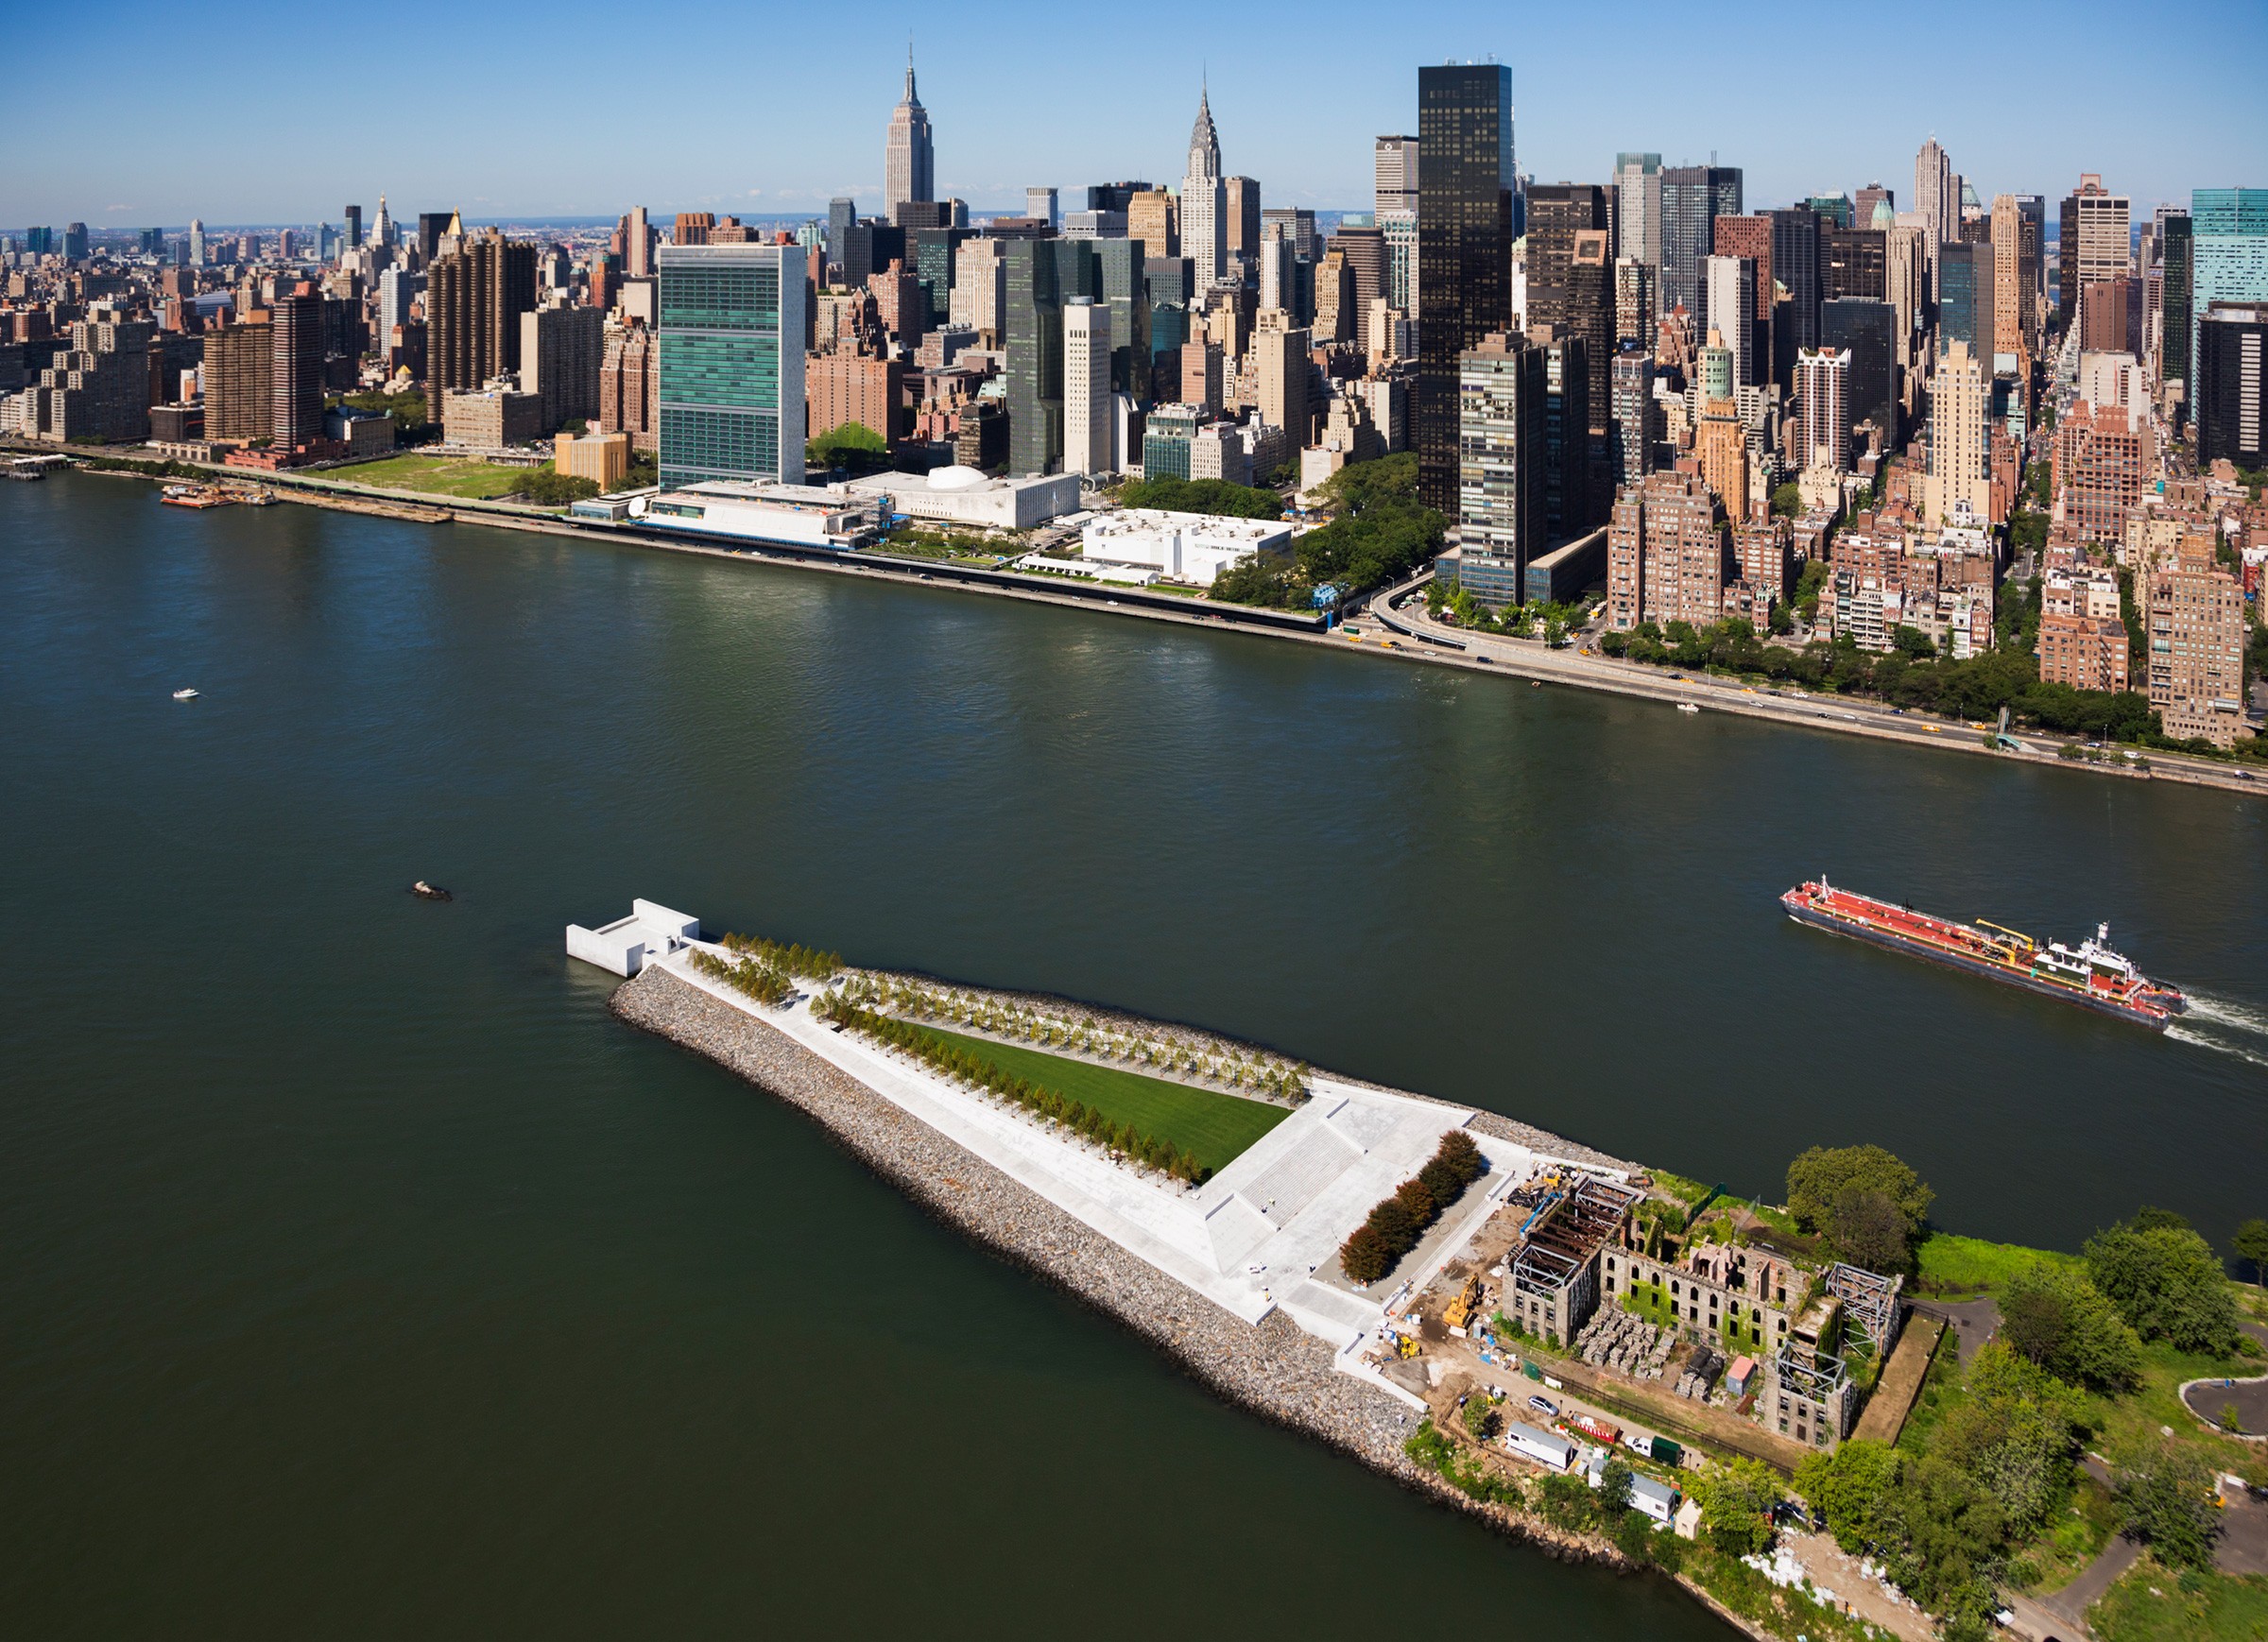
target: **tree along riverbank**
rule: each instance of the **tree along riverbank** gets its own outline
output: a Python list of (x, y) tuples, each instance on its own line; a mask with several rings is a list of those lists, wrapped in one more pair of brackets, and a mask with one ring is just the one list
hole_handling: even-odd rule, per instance
[[(1692, 691), (1651, 669), (1571, 656), (1532, 642), (1509, 641), (1502, 650), (1484, 652), (1419, 644), (1397, 649), (1351, 644), (1316, 624), (1297, 623), (1282, 608), (1176, 596), (1146, 601), (1139, 590), (1095, 585), (1075, 590), (1059, 580), (961, 571), (936, 563), (759, 544), (742, 550), (600, 524), (585, 524), (508, 505), (335, 486), (313, 487), (282, 475), (259, 474), (250, 478), (281, 500), (322, 508), (430, 523), (465, 522), (747, 564), (928, 583), (936, 590), (979, 593), (1129, 618), (1239, 630), (1403, 662), (1521, 676), (1602, 693), (1674, 704), (1692, 697)], [(1874, 722), (1829, 713), (1832, 695), (1788, 702), (1762, 695), (1720, 699), (1713, 710), (1807, 728), (2125, 778), (2167, 779), (2268, 796), (2268, 781), (2240, 784), (2238, 772), (2217, 766), (2189, 767), (2161, 759), (2139, 772), (2122, 761), (1985, 748), (1962, 736), (1928, 736), (1913, 721)], [(246, 479), (241, 470), (208, 468), (199, 476)], [(68, 449), (64, 453), (84, 456), (104, 453)]]

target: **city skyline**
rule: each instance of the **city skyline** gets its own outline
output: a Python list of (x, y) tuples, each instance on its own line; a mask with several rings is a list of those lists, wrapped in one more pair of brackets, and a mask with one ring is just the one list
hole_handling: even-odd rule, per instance
[[(1368, 208), (1372, 136), (1410, 124), (1418, 66), (1496, 56), (1512, 67), (1521, 169), (1540, 180), (1606, 181), (1619, 150), (1660, 151), (1666, 163), (1716, 162), (1744, 168), (1752, 207), (1910, 180), (1915, 146), (1933, 134), (1979, 192), (2058, 193), (2089, 169), (2141, 204), (2186, 199), (2191, 187), (2243, 182), (2268, 167), (2268, 123), (2167, 122), (2152, 98), (2104, 99), (2084, 124), (2011, 118), (2004, 97), (1958, 94), (1941, 81), (1909, 94), (1853, 99), (1847, 72), (1789, 77), (1750, 96), (1749, 60), (1698, 46), (1683, 76), (1696, 94), (1651, 97), (1641, 113), (1563, 69), (1572, 53), (1606, 56), (1644, 14), (1612, 32), (1560, 17), (1524, 25), (1515, 52), (1503, 18), (1469, 6), (1438, 10), (1382, 65), (1350, 8), (1301, 9), (1301, 76), (1283, 75), (1256, 12), (1254, 43), (1149, 55), (1138, 75), (1065, 77), (1059, 64), (1089, 60), (1101, 40), (1092, 28), (1005, 8), (998, 27), (928, 40), (911, 9), (885, 9), (849, 50), (813, 19), (742, 20), (686, 3), (647, 17), (657, 31), (698, 29), (724, 60), (743, 46), (815, 65), (752, 100), (685, 99), (657, 122), (567, 121), (529, 138), (524, 102), (407, 89), (386, 94), (386, 140), (356, 161), (351, 145), (265, 145), (259, 168), (214, 167), (210, 142), (183, 145), (167, 137), (165, 88), (209, 68), (304, 83), (331, 60), (278, 39), (177, 41), (163, 57), (116, 63), (90, 124), (85, 88), (43, 79), (24, 89), (26, 130), (81, 121), (78, 138), (0, 197), (0, 227), (82, 220), (97, 231), (164, 223), (286, 223), (335, 220), (342, 198), (444, 201), (484, 219), (604, 215), (637, 198), (658, 213), (706, 209), (747, 217), (823, 215), (830, 197), (884, 198), (883, 126), (902, 86), (910, 33), (936, 140), (936, 192), (984, 213), (1019, 209), (1025, 187), (1138, 176), (1177, 180), (1195, 92), (1209, 84), (1228, 172), (1260, 178), (1269, 201), (1337, 211)], [(619, 55), (579, 48), (602, 14), (558, 12), (453, 21), (466, 52), (538, 67), (561, 102), (621, 96)], [(2216, 4), (2175, 42), (2139, 38), (2124, 56), (2147, 84), (2181, 83), (2191, 107), (2248, 107), (2242, 65), (2268, 37), (2268, 14)], [(2036, 54), (2045, 9), (1956, 20), (1985, 62)], [(1806, 37), (1808, 63), (1855, 63), (1882, 45), (1875, 29), (1829, 18)], [(67, 40), (60, 18), (28, 18), (20, 26), (33, 54)], [(1935, 7), (1900, 21), (1912, 32), (1957, 18)]]

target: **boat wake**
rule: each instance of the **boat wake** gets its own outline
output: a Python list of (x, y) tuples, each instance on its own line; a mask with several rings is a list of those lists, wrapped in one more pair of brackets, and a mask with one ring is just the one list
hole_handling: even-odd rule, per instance
[(2191, 991), (2188, 994), (2189, 1017), (2263, 1037), (2268, 1037), (2268, 1013), (2258, 1006), (2207, 993)]
[(2193, 1046), (2206, 1048), (2268, 1069), (2268, 1055), (2216, 1035), (2196, 1032), (2178, 1023), (2166, 1028), (2164, 1035), (2171, 1040)]

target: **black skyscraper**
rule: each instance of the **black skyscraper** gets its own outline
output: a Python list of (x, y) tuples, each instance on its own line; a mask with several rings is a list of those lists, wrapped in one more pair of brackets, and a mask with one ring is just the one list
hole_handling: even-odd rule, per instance
[(2164, 222), (2162, 240), (2162, 314), (2163, 357), (2161, 372), (2164, 380), (2190, 383), (2193, 299), (2192, 250), (2192, 221), (2186, 213), (2169, 213)]
[(1557, 336), (1582, 339), (1589, 379), (1582, 400), (1587, 432), (1598, 435), (1599, 450), (1583, 449), (1583, 492), (1565, 511), (1555, 511), (1555, 526), (1572, 530), (1594, 514), (1603, 515), (1611, 499), (1603, 443), (1610, 397), (1609, 374), (1616, 343), (1607, 191), (1598, 184), (1531, 184), (1527, 189), (1526, 260), (1527, 296), (1526, 325), (1550, 325)]
[(1785, 287), (1789, 294), (1787, 303), (1775, 306), (1773, 350), (1777, 379), (1784, 388), (1791, 385), (1799, 351), (1819, 346), (1819, 311), (1823, 297), (1821, 278), (1822, 224), (1809, 207), (1799, 206), (1767, 212), (1772, 227), (1771, 276), (1775, 283)]
[(1509, 279), (1515, 164), (1511, 71), (1505, 64), (1467, 64), (1419, 68), (1419, 365), (1414, 420), (1422, 500), (1453, 516), (1457, 499), (1458, 357), (1486, 334), (1506, 332), (1511, 322)]
[(2197, 461), (2201, 470), (2224, 456), (2241, 468), (2257, 469), (2268, 461), (2268, 303), (2215, 303), (2196, 325), (2195, 419)]
[(1830, 351), (1848, 351), (1851, 356), (1846, 387), (1847, 412), (1852, 428), (1871, 420), (1880, 433), (1881, 448), (1886, 452), (1897, 449), (1896, 345), (1897, 335), (1896, 311), (1888, 302), (1872, 299), (1843, 298), (1829, 300), (1821, 306), (1821, 346)]

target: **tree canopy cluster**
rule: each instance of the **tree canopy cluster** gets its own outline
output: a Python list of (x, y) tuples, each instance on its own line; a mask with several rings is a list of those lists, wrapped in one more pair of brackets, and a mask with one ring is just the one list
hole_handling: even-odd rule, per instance
[(413, 389), (395, 393), (374, 390), (341, 396), (336, 402), (350, 409), (387, 414), (394, 420), (398, 441), (407, 443), (419, 442), (424, 436), (429, 424), (428, 400), (423, 392)]
[[(2227, 1353), (2240, 1345), (2230, 1291), (2210, 1246), (2178, 1214), (2148, 1207), (2088, 1241), (2084, 1270), (2042, 1260), (2017, 1272), (2000, 1290), (2001, 1329), (1977, 1354), (1921, 1452), (1860, 1439), (1806, 1459), (1795, 1485), (1848, 1552), (1877, 1555), (1895, 1582), (1945, 1620), (1944, 1635), (1964, 1642), (1988, 1635), (1994, 1581), (2005, 1575), (2011, 1555), (2065, 1518), (2085, 1441), (2105, 1423), (2101, 1402), (2141, 1386), (2145, 1340), (2162, 1341), (2187, 1352)], [(2215, 1529), (2208, 1464), (2193, 1446), (2153, 1439), (2115, 1457), (2121, 1526), (2171, 1567), (2209, 1567)], [(1790, 1198), (1804, 1197), (1812, 1213), (1863, 1177), (1886, 1197), (1927, 1191), (1884, 1153), (1862, 1170), (1809, 1166), (1800, 1194), (1792, 1170)]]
[(730, 950), (747, 955), (783, 969), (788, 975), (826, 981), (843, 968), (843, 961), (839, 953), (805, 948), (801, 944), (783, 945), (765, 938), (726, 933), (718, 943)]
[(690, 955), (695, 968), (734, 987), (763, 1004), (773, 1005), (785, 1000), (794, 987), (789, 975), (775, 965), (751, 956), (722, 958), (697, 948)]
[(806, 441), (806, 464), (818, 469), (841, 468), (854, 474), (876, 471), (888, 466), (888, 440), (861, 422), (847, 422)]
[(1847, 634), (1798, 649), (1761, 641), (1748, 620), (1731, 618), (1702, 629), (1675, 621), (1662, 627), (1647, 622), (1628, 633), (1606, 632), (1599, 641), (1602, 652), (1641, 662), (1690, 669), (1711, 667), (1796, 683), (1804, 688), (1879, 698), (1896, 706), (1972, 719), (1990, 719), (2005, 705), (2018, 720), (2052, 731), (2085, 734), (2092, 739), (2137, 742), (2158, 736), (2162, 725), (2144, 695), (2132, 690), (2115, 693), (2085, 691), (2039, 679), (2037, 659), (2028, 648), (1997, 647), (1962, 660), (1938, 658), (1929, 636), (1908, 626), (1898, 629), (1897, 649), (1879, 655), (1861, 650)]
[(1783, 1496), (1778, 1477), (1761, 1462), (1738, 1457), (1703, 1471), (1692, 1479), (1688, 1490), (1702, 1511), (1702, 1521), (1716, 1550), (1736, 1557), (1761, 1552), (1772, 1541), (1771, 1511)]
[(2088, 1274), (2093, 1285), (2141, 1339), (2165, 1342), (2186, 1352), (2223, 1354), (2234, 1349), (2239, 1337), (2236, 1310), (2220, 1260), (2208, 1243), (2179, 1216), (2145, 1207), (2131, 1220), (2097, 1234), (2084, 1247)]
[(1334, 514), (1330, 523), (1296, 538), (1288, 554), (1256, 554), (1218, 573), (1211, 595), (1220, 601), (1294, 609), (1311, 607), (1317, 587), (1334, 585), (1344, 601), (1404, 576), (1439, 552), (1447, 523), (1440, 513), (1417, 499), (1418, 464), (1414, 453), (1402, 453), (1343, 468), (1322, 487), (1322, 496)]
[(1996, 1340), (1982, 1348), (1968, 1373), (1967, 1394), (1956, 1402), (1924, 1454), (1866, 1439), (1847, 1441), (1832, 1453), (1813, 1454), (1796, 1471), (1796, 1486), (1847, 1551), (1879, 1556), (1895, 1582), (1945, 1620), (1948, 1638), (1983, 1638), (1997, 1602), (1993, 1589), (2010, 1550), (2049, 1528), (2071, 1489), (2086, 1401), (2079, 1393)]
[(520, 495), (529, 503), (543, 506), (565, 506), (601, 494), (601, 485), (588, 477), (558, 474), (549, 463), (529, 470), (521, 487)]
[(1172, 1142), (1140, 1132), (1129, 1122), (1116, 1122), (1102, 1112), (1057, 1091), (1013, 1075), (983, 1054), (944, 1039), (906, 1020), (880, 1014), (836, 997), (825, 1006), (825, 1018), (909, 1053), (939, 1072), (1017, 1104), (1121, 1155), (1192, 1185), (1200, 1185), (1211, 1175), (1211, 1169)]
[(1809, 1149), (1791, 1163), (1787, 1177), (1787, 1205), (1801, 1230), (1820, 1235), (1833, 1254), (1854, 1265), (1886, 1274), (1910, 1270), (1913, 1247), (1922, 1236), (1934, 1195), (1910, 1166), (1879, 1145)]
[(1120, 490), (1119, 501), (1124, 507), (1167, 510), (1270, 521), (1281, 517), (1282, 499), (1275, 491), (1216, 479), (1184, 479), (1168, 475), (1130, 482)]
[(1494, 612), (1453, 579), (1435, 578), (1427, 588), (1429, 613), (1437, 618), (1447, 615), (1459, 626), (1479, 633), (1495, 633), (1522, 638), (1541, 637), (1551, 648), (1562, 647), (1579, 616), (1578, 607), (1547, 600), (1506, 605)]
[(1386, 1275), (1450, 1206), (1486, 1170), (1486, 1160), (1470, 1136), (1460, 1130), (1445, 1135), (1434, 1157), (1392, 1195), (1381, 1201), (1338, 1251), (1343, 1271), (1354, 1282), (1368, 1283)]
[(2107, 1394), (2131, 1390), (2140, 1381), (2141, 1346), (2139, 1335), (2084, 1273), (2041, 1261), (2019, 1271), (2000, 1292), (2001, 1338), (2026, 1360), (2059, 1379)]

